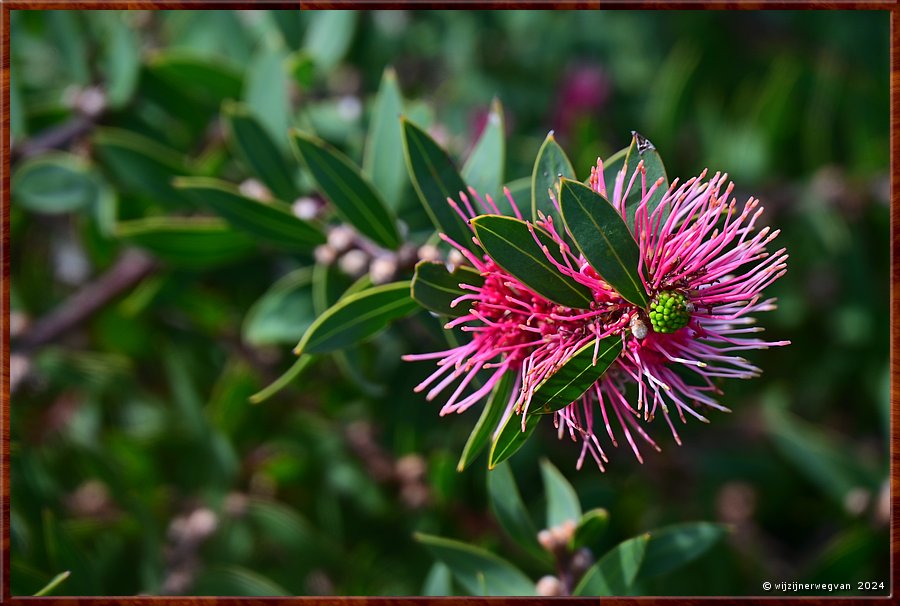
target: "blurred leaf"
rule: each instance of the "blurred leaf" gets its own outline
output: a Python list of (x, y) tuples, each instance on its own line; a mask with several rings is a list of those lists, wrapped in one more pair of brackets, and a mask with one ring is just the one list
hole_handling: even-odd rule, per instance
[(671, 572), (698, 558), (722, 538), (726, 532), (726, 526), (707, 522), (697, 522), (671, 525), (649, 532), (649, 540), (639, 574), (639, 580), (648, 579)]
[(89, 85), (92, 77), (90, 72), (88, 42), (81, 19), (81, 15), (78, 11), (66, 10), (53, 10), (44, 14), (49, 30), (49, 38), (58, 49), (60, 58), (72, 82), (83, 85)]
[(481, 196), (489, 195), (496, 199), (500, 194), (504, 178), (505, 162), (505, 133), (503, 109), (499, 99), (495, 98), (492, 102), (485, 126), (480, 136), (462, 169), (462, 176), (465, 182), (469, 185)]
[(375, 287), (343, 298), (316, 319), (304, 335), (295, 349), (295, 354), (306, 353), (323, 353), (343, 348), (372, 336), (383, 329), (392, 321), (409, 315), (418, 309), (416, 302), (410, 297), (409, 282), (404, 281)]
[(310, 55), (323, 72), (327, 74), (340, 62), (348, 50), (352, 41), (358, 16), (356, 11), (344, 10), (322, 10), (306, 13), (310, 18), (304, 43), (304, 48)]
[(363, 161), (363, 171), (384, 199), (389, 208), (395, 210), (399, 207), (406, 179), (403, 163), (401, 114), (403, 113), (403, 100), (394, 69), (388, 66), (384, 71), (373, 110)]
[(523, 502), (510, 467), (508, 463), (502, 463), (487, 472), (487, 488), (491, 510), (501, 526), (515, 543), (542, 561), (546, 562), (549, 554), (541, 547), (537, 540), (537, 531), (531, 519)]
[(118, 236), (152, 252), (156, 256), (174, 265), (192, 268), (203, 268), (228, 263), (248, 256), (256, 249), (253, 240), (241, 233), (233, 230), (223, 221), (217, 219), (199, 218), (150, 218), (119, 223), (117, 229)]
[(258, 176), (277, 198), (290, 203), (300, 195), (294, 180), (292, 170), (283, 154), (257, 119), (253, 117), (244, 105), (227, 101), (223, 106), (223, 113), (229, 128), (232, 143), (238, 155), (254, 175)]
[(114, 108), (120, 108), (129, 102), (137, 86), (140, 69), (140, 52), (139, 43), (135, 34), (123, 20), (122, 15), (114, 13), (114, 18), (108, 20), (108, 24), (103, 33), (101, 67), (105, 77), (106, 91), (109, 105)]
[(555, 302), (574, 308), (588, 308), (593, 301), (592, 293), (587, 287), (560, 272), (547, 257), (547, 252), (561, 264), (565, 264), (558, 245), (546, 232), (535, 226), (533, 230), (541, 244), (537, 243), (528, 224), (518, 219), (496, 215), (482, 215), (472, 220), (477, 238), (488, 255), (500, 266), (537, 293)]
[(457, 466), (457, 471), (461, 472), (469, 463), (475, 459), (489, 442), (492, 434), (496, 429), (509, 403), (516, 378), (514, 373), (506, 372), (495, 386), (482, 412), (465, 445)]
[(266, 241), (288, 250), (307, 251), (315, 245), (325, 243), (325, 236), (318, 228), (294, 215), (289, 206), (279, 200), (261, 201), (243, 196), (235, 186), (222, 181), (201, 177), (175, 179), (175, 184), (199, 206), (207, 206), (235, 227)]
[(288, 591), (266, 577), (240, 566), (217, 566), (208, 567), (198, 576), (192, 589), (194, 595), (223, 596), (287, 596), (292, 595)]
[(34, 594), (34, 597), (40, 597), (49, 595), (63, 582), (71, 575), (70, 571), (65, 571), (58, 574), (45, 586)]
[(452, 572), (454, 576), (470, 595), (487, 596), (534, 596), (534, 584), (527, 576), (508, 562), (491, 553), (465, 543), (420, 533), (413, 535), (417, 541), (425, 545), (435, 558), (444, 563)]
[(582, 516), (581, 506), (577, 495), (573, 487), (552, 463), (546, 459), (541, 459), (541, 470), (547, 502), (547, 513), (546, 528), (552, 528), (568, 521), (577, 524)]
[(459, 244), (478, 254), (478, 248), (472, 240), (472, 233), (466, 223), (448, 203), (448, 197), (459, 201), (459, 193), (466, 191), (466, 186), (446, 152), (426, 133), (408, 120), (403, 119), (404, 151), (408, 173), (420, 200), (436, 228)]
[(589, 511), (584, 514), (579, 522), (574, 535), (572, 545), (573, 550), (577, 550), (584, 547), (595, 549), (598, 542), (605, 532), (609, 522), (609, 514), (606, 509), (597, 508)]
[(439, 561), (432, 565), (425, 580), (422, 591), (422, 596), (453, 596), (452, 583), (452, 574), (450, 570), (446, 565)]
[(25, 108), (21, 90), (18, 85), (18, 79), (16, 66), (15, 62), (12, 61), (9, 72), (9, 93), (10, 97), (9, 104), (10, 136), (12, 137), (11, 144), (13, 144), (13, 140), (18, 140), (26, 135), (26, 131)]
[(312, 267), (302, 267), (287, 274), (274, 283), (250, 309), (245, 316), (242, 328), (243, 341), (255, 346), (296, 343), (315, 318), (310, 287), (312, 276)]
[(311, 363), (315, 361), (315, 357), (308, 355), (300, 355), (288, 370), (272, 383), (249, 398), (250, 404), (258, 404), (267, 400), (286, 387), (292, 382), (297, 379), (300, 375)]
[(287, 58), (287, 70), (299, 87), (304, 90), (309, 88), (313, 85), (315, 73), (315, 64), (311, 56), (305, 51), (301, 50), (293, 53)]
[(401, 243), (394, 218), (378, 194), (350, 160), (320, 140), (294, 131), (292, 137), (296, 152), (309, 168), (322, 191), (334, 205), (339, 214), (359, 232), (385, 248), (396, 249)]
[(291, 122), (291, 112), (288, 85), (288, 75), (285, 65), (288, 57), (285, 52), (271, 48), (262, 44), (248, 67), (243, 94), (243, 100), (254, 115), (265, 128), (276, 145), (286, 150), (288, 145), (287, 137)]
[(586, 391), (592, 387), (618, 357), (623, 348), (621, 335), (615, 334), (599, 340), (595, 339), (575, 352), (548, 377), (535, 387), (529, 405), (528, 414), (544, 414), (554, 412), (561, 409), (580, 398)]
[(587, 571), (573, 591), (573, 596), (602, 596), (627, 595), (644, 559), (650, 535), (646, 534), (624, 541), (608, 552), (595, 564)]
[(307, 552), (311, 550), (319, 550), (320, 546), (315, 543), (313, 530), (309, 523), (295, 511), (281, 503), (260, 498), (251, 498), (248, 504), (246, 512), (247, 519), (274, 543), (285, 547), (295, 554)]
[(237, 68), (222, 60), (199, 56), (194, 53), (175, 50), (165, 50), (152, 57), (148, 62), (150, 69), (163, 80), (194, 97), (212, 106), (218, 107), (224, 99), (235, 99), (239, 97), (243, 83), (240, 72)]
[(621, 216), (607, 200), (587, 186), (576, 181), (563, 179), (561, 189), (561, 208), (566, 225), (580, 251), (597, 273), (624, 298), (638, 307), (645, 308), (648, 304), (648, 297), (638, 272), (640, 253), (638, 245)]
[(416, 264), (414, 277), (411, 283), (411, 295), (420, 305), (433, 312), (453, 317), (457, 317), (468, 313), (468, 306), (464, 304), (452, 308), (451, 303), (459, 297), (473, 292), (461, 289), (460, 284), (468, 284), (480, 287), (484, 282), (484, 278), (475, 270), (467, 266), (459, 266), (451, 273), (444, 263), (423, 261)]
[(494, 469), (497, 465), (510, 457), (519, 450), (533, 433), (543, 416), (539, 415), (526, 415), (525, 420), (525, 426), (523, 431), (521, 416), (511, 412), (505, 420), (502, 426), (493, 438), (489, 455), (489, 469)]
[(11, 196), (13, 203), (31, 211), (50, 214), (65, 213), (81, 209), (93, 203), (99, 195), (100, 186), (88, 163), (80, 157), (62, 152), (50, 152), (25, 161), (17, 166), (11, 181)]
[(576, 179), (576, 175), (571, 163), (563, 150), (555, 140), (553, 130), (547, 136), (541, 146), (536, 157), (531, 179), (531, 207), (533, 220), (538, 220), (538, 211), (549, 217), (553, 217), (558, 229), (562, 229), (561, 217), (549, 197), (548, 191), (552, 191), (558, 202), (559, 198), (559, 176), (571, 179)]

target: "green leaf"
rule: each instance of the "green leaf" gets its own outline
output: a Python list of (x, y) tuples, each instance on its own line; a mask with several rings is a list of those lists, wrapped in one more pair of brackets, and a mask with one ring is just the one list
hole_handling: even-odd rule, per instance
[(649, 533), (624, 541), (608, 552), (595, 564), (587, 571), (573, 591), (574, 596), (617, 596), (627, 595), (644, 560), (650, 537)]
[(309, 267), (302, 267), (285, 275), (276, 282), (257, 300), (246, 314), (242, 328), (243, 340), (251, 345), (258, 346), (291, 343), (296, 343), (315, 318), (310, 287), (313, 269)]
[(324, 353), (349, 346), (372, 336), (384, 328), (392, 321), (409, 315), (418, 309), (418, 305), (410, 296), (410, 282), (404, 281), (375, 287), (344, 297), (315, 320), (294, 350), (295, 354), (308, 353)]
[(255, 244), (249, 237), (232, 229), (222, 220), (210, 218), (175, 218), (157, 217), (118, 223), (116, 232), (118, 236), (152, 252), (156, 256), (174, 265), (192, 268), (204, 268), (228, 263), (249, 256), (255, 249)]
[(577, 524), (582, 515), (581, 506), (577, 495), (573, 487), (557, 468), (547, 459), (541, 459), (541, 470), (547, 502), (547, 510), (546, 527), (550, 528), (561, 525), (565, 522), (570, 521)]
[(521, 448), (534, 432), (540, 420), (545, 417), (541, 415), (528, 415), (525, 419), (525, 427), (523, 431), (521, 416), (512, 412), (503, 422), (502, 426), (493, 440), (489, 456), (489, 469), (494, 469), (497, 465), (510, 457)]
[(566, 225), (580, 251), (597, 273), (625, 299), (644, 309), (648, 304), (648, 296), (638, 273), (640, 254), (638, 245), (621, 216), (607, 200), (584, 184), (564, 178), (561, 189), (561, 208)]
[(385, 248), (396, 249), (401, 244), (394, 218), (370, 183), (364, 178), (349, 159), (320, 140), (294, 131), (291, 136), (296, 153), (308, 166), (320, 188), (332, 203), (343, 219), (352, 225), (359, 232)]
[(240, 70), (226, 62), (196, 55), (192, 53), (178, 50), (166, 50), (152, 57), (148, 63), (149, 68), (164, 81), (193, 97), (211, 106), (219, 106), (224, 99), (235, 99), (239, 97), (243, 84)]
[(505, 133), (503, 109), (499, 100), (495, 98), (492, 103), (485, 126), (479, 138), (462, 169), (462, 176), (465, 182), (482, 196), (489, 194), (495, 199), (500, 195), (503, 182), (505, 159)]
[(315, 63), (307, 51), (299, 50), (288, 56), (286, 66), (287, 70), (299, 87), (303, 90), (309, 89), (314, 84), (315, 70)]
[(473, 459), (477, 457), (490, 440), (491, 434), (495, 431), (510, 400), (515, 380), (515, 373), (507, 372), (502, 377), (495, 387), (464, 447), (457, 466), (457, 471), (461, 472)]
[(243, 92), (243, 100), (271, 137), (273, 142), (281, 148), (286, 149), (288, 144), (287, 137), (291, 124), (291, 112), (288, 83), (288, 74), (286, 69), (287, 55), (284, 51), (261, 45), (247, 69), (246, 83)]
[(225, 595), (232, 596), (287, 596), (291, 593), (270, 579), (243, 567), (234, 565), (227, 566), (213, 566), (206, 569), (199, 575), (191, 591), (196, 595), (219, 596)]
[(414, 277), (411, 283), (411, 295), (421, 305), (427, 309), (436, 313), (448, 316), (456, 317), (467, 314), (469, 307), (464, 304), (451, 307), (452, 301), (461, 296), (473, 292), (464, 290), (459, 285), (463, 283), (480, 286), (484, 283), (484, 278), (475, 270), (466, 266), (459, 266), (451, 273), (442, 262), (422, 261), (416, 264)]
[(288, 370), (272, 383), (266, 387), (250, 396), (248, 401), (252, 404), (259, 404), (269, 399), (282, 390), (299, 377), (302, 373), (316, 358), (309, 355), (300, 355)]
[[(648, 202), (648, 212), (652, 213), (658, 206), (669, 187), (668, 181), (661, 157), (653, 144), (639, 133), (632, 131), (632, 140), (630, 146), (619, 151), (604, 162), (604, 177), (607, 199), (612, 199), (616, 180), (620, 172), (625, 171), (622, 193), (623, 195), (640, 161), (643, 160), (648, 191), (658, 179), (662, 178), (663, 182), (656, 190)], [(626, 223), (633, 231), (635, 224), (635, 212), (643, 197), (642, 177), (638, 174), (625, 200), (626, 216)], [(664, 213), (663, 221), (668, 214)]]
[(57, 47), (58, 59), (71, 80), (62, 84), (72, 82), (83, 85), (90, 85), (91, 77), (89, 59), (89, 41), (85, 33), (82, 20), (83, 16), (78, 11), (64, 10), (54, 10), (42, 14), (48, 26), (47, 39)]
[(230, 140), (237, 154), (254, 175), (261, 179), (277, 198), (290, 203), (300, 195), (294, 180), (292, 169), (279, 148), (258, 120), (252, 116), (246, 106), (228, 101), (223, 106), (223, 111), (230, 134)]
[(537, 530), (534, 525), (523, 502), (510, 467), (508, 463), (501, 463), (487, 473), (487, 487), (491, 510), (501, 526), (514, 542), (542, 560), (546, 561), (548, 554), (540, 545), (537, 540)]
[(571, 163), (563, 150), (555, 140), (553, 130), (547, 136), (539, 149), (535, 162), (531, 180), (531, 199), (532, 219), (538, 220), (538, 210), (547, 216), (553, 217), (556, 222), (560, 219), (559, 214), (549, 196), (549, 190), (559, 200), (559, 176), (571, 179), (576, 179), (576, 175)]
[(441, 562), (435, 562), (427, 574), (422, 591), (423, 596), (445, 597), (453, 595), (452, 582), (452, 574), (449, 568)]
[(317, 227), (295, 216), (288, 205), (278, 200), (261, 201), (243, 196), (235, 186), (222, 181), (201, 177), (175, 179), (175, 185), (186, 194), (199, 206), (207, 206), (235, 227), (285, 249), (299, 251), (307, 251), (314, 246), (325, 242), (325, 236)]
[(452, 572), (456, 579), (470, 595), (487, 596), (534, 596), (534, 583), (523, 573), (505, 560), (491, 553), (468, 544), (417, 532), (414, 536), (417, 541), (425, 545), (435, 558), (444, 563)]
[(65, 571), (58, 574), (40, 590), (33, 594), (35, 598), (49, 595), (63, 582), (71, 575), (70, 571)]
[(309, 13), (310, 18), (304, 43), (304, 49), (308, 52), (322, 72), (327, 74), (339, 63), (349, 49), (355, 30), (358, 16), (356, 11), (344, 10), (322, 10)]
[(728, 528), (724, 525), (706, 522), (696, 522), (671, 525), (649, 532), (650, 537), (638, 579), (644, 580), (671, 572), (698, 558), (720, 540), (725, 534)]
[(173, 178), (190, 174), (181, 155), (177, 152), (167, 148), (150, 139), (125, 130), (109, 128), (96, 130), (92, 140), (93, 148), (102, 162), (113, 174), (124, 190), (145, 195), (161, 205), (173, 208), (191, 207), (192, 203), (184, 194), (173, 187), (172, 182)]
[(403, 165), (402, 139), (403, 135), (400, 117), (403, 112), (403, 100), (394, 69), (387, 67), (384, 72), (373, 110), (363, 161), (363, 172), (371, 181), (390, 208), (395, 210), (399, 207), (406, 182)]
[(606, 509), (596, 508), (585, 513), (582, 517), (576, 529), (572, 544), (573, 549), (575, 550), (585, 547), (593, 549), (606, 530), (609, 520), (609, 515)]
[(403, 135), (405, 159), (410, 178), (421, 202), (436, 228), (459, 244), (478, 254), (478, 247), (472, 240), (472, 233), (466, 223), (447, 202), (448, 197), (459, 201), (459, 192), (466, 192), (466, 186), (446, 152), (424, 131), (404, 118), (403, 123)]
[(61, 152), (50, 152), (25, 161), (17, 166), (10, 185), (12, 202), (31, 211), (52, 214), (71, 212), (88, 206), (96, 200), (100, 194), (100, 185), (89, 164), (78, 156)]
[(312, 549), (316, 549), (314, 533), (308, 521), (291, 508), (280, 502), (259, 498), (251, 498), (247, 504), (246, 517), (268, 540), (285, 547), (294, 553), (300, 553)]
[(108, 101), (111, 107), (118, 108), (123, 107), (131, 98), (137, 86), (141, 63), (140, 58), (140, 50), (137, 38), (133, 30), (124, 22), (122, 14), (113, 13), (115, 17), (108, 21), (108, 26), (104, 28), (102, 44), (101, 67), (105, 77)]
[[(545, 253), (535, 240), (528, 225), (523, 221), (510, 217), (495, 215), (483, 215), (471, 220), (478, 239), (487, 254), (500, 266), (536, 292), (550, 300), (572, 308), (588, 308), (593, 300), (591, 290), (571, 278), (562, 274), (547, 258)], [(535, 227), (534, 231), (541, 243), (558, 262), (564, 262), (557, 243), (542, 229)]]
[[(545, 379), (534, 389), (528, 410), (529, 414), (538, 413), (544, 414), (557, 411), (580, 398), (606, 371), (622, 351), (622, 338), (618, 335), (610, 335), (600, 340), (598, 346), (597, 339), (579, 349), (551, 375)], [(596, 350), (596, 364), (593, 363)]]

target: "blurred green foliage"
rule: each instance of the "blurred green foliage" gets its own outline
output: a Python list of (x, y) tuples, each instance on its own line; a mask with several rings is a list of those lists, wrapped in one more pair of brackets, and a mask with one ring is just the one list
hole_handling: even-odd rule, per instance
[[(398, 361), (402, 353), (436, 348), (442, 341), (438, 322), (423, 312), (361, 346), (315, 363), (289, 388), (257, 407), (247, 400), (294, 363), (288, 347), (353, 280), (336, 269), (313, 264), (312, 244), (291, 249), (215, 218), (171, 177), (212, 177), (251, 188), (255, 175), (281, 196), (316, 197), (312, 176), (290, 159), (285, 174), (270, 171), (290, 155), (289, 127), (316, 133), (391, 188), (387, 203), (415, 236), (430, 226), (407, 179), (363, 152), (375, 111), (398, 106), (434, 134), (462, 167), (496, 96), (502, 102), (507, 133), (505, 182), (529, 176), (538, 147), (552, 128), (579, 175), (629, 142), (632, 128), (653, 139), (671, 176), (689, 177), (706, 166), (733, 175), (737, 197), (760, 196), (791, 255), (788, 275), (772, 289), (780, 308), (760, 320), (770, 334), (794, 344), (753, 357), (766, 373), (757, 381), (725, 383), (723, 402), (736, 412), (683, 428), (684, 447), (669, 442), (641, 466), (619, 447), (608, 472), (575, 471), (573, 446), (542, 433), (515, 456), (511, 465), (532, 521), (554, 503), (541, 490), (539, 457), (548, 456), (573, 484), (586, 512), (602, 506), (611, 513), (597, 553), (658, 526), (700, 519), (733, 524), (734, 533), (676, 575), (641, 580), (638, 590), (648, 594), (760, 594), (762, 580), (850, 583), (888, 579), (888, 427), (889, 409), (888, 12), (519, 12), (12, 11), (11, 16), (11, 451), (11, 587), (13, 595), (34, 593), (68, 570), (55, 594), (302, 594), (399, 595), (468, 590), (433, 563), (413, 532), (450, 537), (503, 555), (532, 576), (542, 569), (524, 544), (506, 539), (489, 504), (483, 460), (459, 474), (454, 467), (478, 413), (443, 418), (412, 389), (427, 368)], [(149, 249), (164, 263), (67, 333), (27, 348), (30, 327), (110, 268), (132, 244)], [(233, 108), (251, 115), (274, 144), (266, 164), (241, 154)], [(393, 66), (404, 100), (376, 96), (386, 67)], [(262, 217), (243, 217), (244, 225), (268, 225)]]

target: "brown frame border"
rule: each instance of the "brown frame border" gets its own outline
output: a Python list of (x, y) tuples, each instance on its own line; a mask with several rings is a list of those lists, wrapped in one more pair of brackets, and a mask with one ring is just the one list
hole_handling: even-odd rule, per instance
[(542, 604), (557, 600), (582, 606), (599, 604), (600, 598), (367, 597), (84, 597), (11, 597), (8, 580), (10, 572), (10, 517), (9, 358), (10, 348), (9, 325), (9, 204), (10, 170), (9, 105), (10, 45), (9, 12), (13, 10), (36, 10), (119, 9), (138, 10), (218, 8), (241, 9), (324, 9), (347, 8), (380, 9), (443, 8), (516, 9), (574, 9), (745, 10), (796, 9), (819, 10), (890, 10), (890, 66), (891, 268), (891, 327), (890, 372), (891, 432), (890, 442), (891, 514), (891, 595), (866, 597), (793, 597), (789, 596), (729, 597), (666, 597), (602, 598), (604, 605), (615, 606), (640, 603), (655, 606), (668, 606), (674, 603), (702, 606), (733, 603), (766, 605), (797, 601), (834, 606), (851, 606), (862, 601), (894, 603), (900, 542), (895, 532), (894, 515), (900, 502), (899, 476), (900, 448), (900, 363), (894, 349), (900, 337), (900, 327), (896, 322), (900, 308), (900, 266), (897, 261), (900, 232), (900, 163), (900, 27), (900, 0), (646, 0), (492, 0), (487, 2), (475, 0), (318, 0), (289, 2), (269, 0), (164, 0), (157, 2), (149, 0), (0, 0), (0, 135), (2, 139), (2, 160), (0, 168), (0, 325), (2, 329), (0, 389), (0, 513), (2, 520), (0, 551), (0, 604), (71, 606), (82, 604), (93, 606), (146, 606), (186, 606), (311, 604), (334, 606), (394, 606), (408, 604), (486, 606), (504, 606), (516, 604)]

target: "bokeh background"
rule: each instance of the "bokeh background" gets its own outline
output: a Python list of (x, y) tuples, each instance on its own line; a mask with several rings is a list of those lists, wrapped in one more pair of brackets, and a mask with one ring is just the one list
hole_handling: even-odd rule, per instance
[[(410, 391), (429, 366), (400, 363), (399, 354), (438, 346), (436, 321), (423, 312), (338, 360), (325, 358), (276, 398), (251, 406), (246, 399), (292, 364), (291, 348), (316, 313), (307, 291), (260, 300), (280, 275), (313, 263), (311, 252), (288, 254), (258, 246), (248, 255), (196, 268), (175, 257), (155, 266), (116, 231), (117, 221), (186, 212), (155, 179), (98, 152), (97, 130), (115, 126), (167, 147), (186, 171), (246, 184), (249, 174), (232, 153), (221, 126), (221, 103), (229, 97), (244, 102), (286, 149), (289, 125), (313, 131), (360, 161), (374, 95), (386, 65), (394, 67), (410, 113), (460, 160), (478, 136), (493, 96), (504, 105), (507, 129), (506, 181), (529, 176), (543, 136), (552, 128), (583, 178), (593, 163), (627, 145), (635, 129), (655, 142), (671, 176), (690, 177), (706, 166), (732, 174), (738, 197), (759, 196), (790, 255), (789, 274), (771, 289), (780, 307), (760, 319), (772, 339), (792, 339), (792, 346), (756, 353), (763, 378), (723, 385), (732, 414), (684, 427), (682, 448), (659, 430), (664, 451), (639, 464), (620, 446), (605, 474), (589, 466), (576, 473), (577, 447), (541, 433), (511, 460), (524, 499), (538, 520), (545, 505), (537, 461), (548, 456), (572, 482), (585, 506), (610, 510), (606, 547), (658, 525), (693, 520), (723, 521), (735, 526), (728, 538), (682, 572), (639, 587), (647, 594), (754, 595), (764, 580), (852, 583), (888, 580), (889, 286), (889, 12), (485, 12), (13, 11), (11, 17), (12, 204), (10, 209), (11, 457), (11, 586), (13, 594), (33, 594), (64, 569), (72, 572), (56, 594), (419, 594), (434, 560), (411, 536), (419, 530), (481, 545), (529, 569), (518, 548), (503, 537), (486, 504), (484, 458), (461, 474), (454, 465), (479, 412), (439, 419), (438, 407)], [(34, 334), (42, 318), (80, 292), (96, 293), (114, 266), (126, 274), (124, 291), (60, 333)], [(414, 228), (427, 223), (406, 178), (398, 214)], [(305, 195), (316, 196), (311, 181), (301, 171), (298, 182)]]

